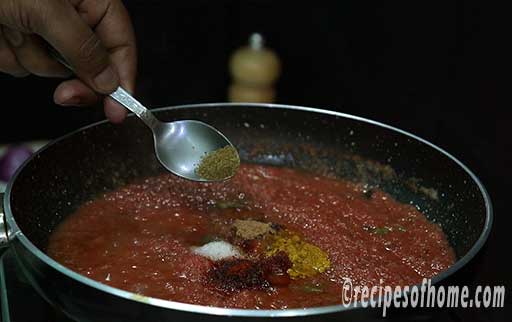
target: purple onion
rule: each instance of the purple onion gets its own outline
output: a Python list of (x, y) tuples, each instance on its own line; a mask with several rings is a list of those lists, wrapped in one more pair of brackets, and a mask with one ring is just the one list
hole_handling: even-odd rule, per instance
[(30, 157), (33, 153), (31, 149), (25, 146), (21, 145), (12, 145), (14, 146), (9, 146), (7, 150), (4, 155), (0, 159), (0, 181), (8, 182), (14, 174), (17, 169), (26, 159)]

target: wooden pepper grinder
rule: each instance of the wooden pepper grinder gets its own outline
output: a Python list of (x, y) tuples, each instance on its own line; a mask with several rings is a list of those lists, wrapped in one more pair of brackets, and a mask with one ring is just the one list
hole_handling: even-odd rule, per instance
[(280, 62), (274, 51), (264, 47), (264, 39), (259, 33), (253, 33), (249, 39), (249, 44), (236, 50), (231, 57), (229, 65), (230, 71), (232, 78), (232, 84), (230, 85), (228, 94), (230, 102), (256, 102), (269, 103), (274, 102), (276, 95), (274, 84), (280, 74)]

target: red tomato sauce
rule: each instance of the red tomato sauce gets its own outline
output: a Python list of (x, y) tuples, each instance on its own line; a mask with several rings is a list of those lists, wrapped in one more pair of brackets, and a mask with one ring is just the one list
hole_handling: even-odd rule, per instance
[[(347, 181), (322, 177), (292, 169), (258, 165), (242, 164), (238, 174), (228, 182), (209, 184), (189, 182), (168, 174), (150, 178), (123, 187), (84, 204), (58, 226), (51, 236), (47, 251), (50, 256), (69, 268), (97, 281), (122, 289), (148, 296), (182, 302), (221, 307), (240, 308), (278, 309), (341, 304), (343, 279), (351, 277), (353, 285), (379, 285), (381, 278), (384, 285), (412, 285), (434, 276), (454, 263), (456, 257), (440, 227), (430, 222), (413, 206), (400, 203), (382, 191), (376, 190), (370, 195), (364, 192), (361, 186)], [(253, 219), (275, 224), (301, 235), (303, 239), (324, 251), (332, 264), (326, 271), (310, 277), (290, 280), (257, 288), (243, 288), (223, 293), (208, 280), (214, 266), (220, 264), (192, 252), (190, 247), (203, 245), (214, 236), (226, 236), (235, 219)]]

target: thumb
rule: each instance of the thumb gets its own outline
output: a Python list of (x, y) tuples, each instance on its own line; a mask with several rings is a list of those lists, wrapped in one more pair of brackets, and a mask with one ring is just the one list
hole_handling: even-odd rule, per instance
[(58, 50), (74, 70), (78, 77), (95, 91), (104, 94), (108, 94), (114, 91), (119, 85), (119, 78), (111, 63), (108, 52), (93, 31), (80, 16), (74, 7), (67, 1), (50, 1), (51, 5), (46, 8), (46, 16), (39, 29), (34, 31), (38, 33), (57, 50)]

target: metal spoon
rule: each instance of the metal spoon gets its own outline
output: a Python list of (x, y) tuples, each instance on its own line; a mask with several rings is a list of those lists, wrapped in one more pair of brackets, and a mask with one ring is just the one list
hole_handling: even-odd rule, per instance
[[(132, 112), (137, 116), (152, 130), (156, 155), (161, 164), (168, 170), (174, 174), (187, 179), (195, 181), (212, 181), (201, 177), (195, 173), (195, 169), (205, 155), (226, 146), (233, 146), (229, 140), (219, 131), (213, 127), (205, 123), (195, 120), (185, 120), (170, 122), (161, 122), (151, 112), (121, 87), (119, 87), (113, 92), (109, 96)], [(221, 179), (223, 180), (228, 179), (229, 177)]]
[[(203, 178), (196, 174), (195, 170), (202, 158), (207, 154), (226, 146), (233, 146), (229, 140), (219, 131), (206, 123), (195, 120), (185, 120), (170, 122), (162, 122), (155, 117), (152, 113), (124, 89), (120, 86), (112, 93), (108, 95), (122, 105), (138, 117), (152, 130), (153, 134), (155, 153), (159, 161), (167, 170), (176, 175), (189, 180), (206, 182), (215, 181)], [(74, 70), (61, 55), (54, 48), (49, 48), (51, 55), (70, 70)], [(230, 179), (229, 177), (220, 180)]]

